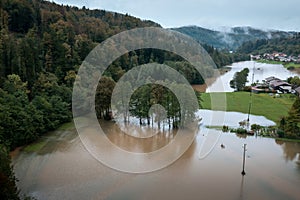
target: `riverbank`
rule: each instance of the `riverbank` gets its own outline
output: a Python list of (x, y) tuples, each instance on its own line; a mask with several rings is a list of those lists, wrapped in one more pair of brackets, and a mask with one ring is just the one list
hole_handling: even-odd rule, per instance
[(220, 68), (216, 74), (212, 77), (205, 80), (205, 84), (202, 84), (192, 85), (192, 88), (196, 91), (201, 92), (205, 92), (207, 88), (215, 82), (219, 76), (223, 75), (231, 70), (231, 67), (230, 66), (226, 66), (221, 68)]
[[(251, 114), (256, 115), (264, 116), (278, 124), (281, 118), (288, 115), (288, 112), (295, 100), (294, 96), (290, 94), (283, 94), (279, 96), (281, 97), (275, 98), (267, 94), (252, 94), (252, 101)], [(227, 106), (226, 111), (233, 111), (245, 113), (248, 113), (249, 108), (250, 96), (250, 92), (228, 92), (224, 94), (226, 94)], [(201, 98), (202, 100), (201, 105), (203, 109), (211, 109), (211, 98), (210, 93), (201, 93)], [(218, 109), (217, 105), (216, 107), (217, 111)]]
[(287, 69), (298, 74), (300, 74), (300, 64), (295, 63), (291, 62), (289, 63), (277, 61), (265, 60), (256, 60), (256, 62), (268, 64), (280, 64), (282, 65)]
[(48, 139), (53, 137), (54, 132), (58, 139), (61, 135), (60, 133), (65, 132), (69, 132), (75, 130), (75, 126), (73, 120), (70, 122), (68, 122), (61, 125), (56, 130), (48, 132), (40, 137), (35, 141), (29, 144), (22, 146), (21, 146), (10, 152), (10, 157), (13, 158), (17, 156), (22, 151), (28, 153), (32, 153), (41, 151), (48, 143), (49, 142)]

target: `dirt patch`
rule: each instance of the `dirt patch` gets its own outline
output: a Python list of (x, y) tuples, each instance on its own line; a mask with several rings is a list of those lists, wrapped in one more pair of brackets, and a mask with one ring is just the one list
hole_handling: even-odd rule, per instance
[(17, 147), (17, 148), (9, 153), (10, 157), (13, 158), (17, 156), (19, 154), (23, 147)]
[(289, 70), (291, 71), (298, 74), (299, 76), (300, 74), (300, 68), (294, 68), (293, 70)]

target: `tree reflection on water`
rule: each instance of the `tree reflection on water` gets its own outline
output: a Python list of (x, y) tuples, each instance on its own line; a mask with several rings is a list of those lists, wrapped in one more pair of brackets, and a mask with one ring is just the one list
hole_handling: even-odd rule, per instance
[(275, 142), (282, 147), (284, 154), (283, 154), (286, 161), (295, 161), (299, 169), (300, 169), (300, 143), (298, 142), (292, 142), (284, 141), (276, 139)]

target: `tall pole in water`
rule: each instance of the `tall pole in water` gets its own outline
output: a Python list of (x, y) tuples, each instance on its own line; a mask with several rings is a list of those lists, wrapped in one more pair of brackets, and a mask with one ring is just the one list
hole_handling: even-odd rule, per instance
[(246, 144), (244, 144), (243, 149), (244, 149), (243, 156), (243, 169), (241, 173), (244, 177), (245, 173), (246, 175), (245, 170), (245, 156), (246, 148)]

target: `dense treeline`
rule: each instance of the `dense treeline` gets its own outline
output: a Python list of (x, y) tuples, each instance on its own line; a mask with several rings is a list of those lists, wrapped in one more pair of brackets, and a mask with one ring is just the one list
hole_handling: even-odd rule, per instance
[(248, 42), (244, 43), (240, 48), (238, 48), (237, 52), (251, 54), (259, 54), (268, 53), (279, 52), (283, 52), (289, 55), (299, 56), (300, 52), (300, 33), (295, 33), (292, 37), (286, 38), (278, 38), (269, 40), (265, 39)]
[[(204, 74), (199, 74), (195, 68), (188, 62), (179, 56), (172, 53), (156, 49), (143, 49), (130, 52), (122, 56), (114, 62), (112, 64), (106, 72), (105, 75), (111, 77), (116, 81), (126, 72), (134, 67), (149, 63), (154, 63), (165, 64), (173, 68), (182, 74), (186, 77), (190, 84), (201, 84), (206, 83), (202, 75), (205, 74), (205, 77), (209, 77), (213, 76), (212, 68), (208, 68), (202, 67), (202, 73)], [(217, 68), (221, 68), (234, 62), (244, 61), (250, 59), (250, 57), (244, 54), (231, 54), (220, 51), (208, 45), (202, 44), (203, 47), (211, 57), (216, 65)]]
[[(157, 49), (141, 49), (143, 50), (138, 50), (127, 53), (122, 56), (112, 63), (106, 71), (105, 75), (112, 78), (113, 80), (117, 82), (121, 76), (125, 74), (129, 70), (137, 66), (143, 65), (148, 63), (152, 63), (165, 64), (171, 67), (186, 77), (190, 84), (203, 84), (205, 81), (203, 77), (199, 73), (191, 64), (179, 56), (172, 53)], [(206, 77), (213, 76), (213, 72), (212, 67), (206, 67), (202, 66), (201, 68)]]
[(30, 90), (37, 78), (39, 73), (44, 71), (54, 73), (59, 79), (60, 83), (64, 81), (64, 77), (69, 70), (76, 70), (76, 66), (80, 65), (82, 61), (97, 43), (101, 42), (110, 36), (125, 30), (137, 27), (154, 26), (160, 26), (150, 21), (142, 21), (136, 18), (102, 10), (97, 10), (79, 9), (75, 7), (61, 6), (46, 1), (32, 0), (34, 1), (24, 0), (5, 0), (1, 2), (1, 34), (0, 47), (1, 67), (0, 78), (4, 78), (10, 74), (18, 74), (23, 81), (27, 81)]
[[(50, 73), (46, 74), (42, 73), (36, 82), (32, 91), (29, 90), (27, 82), (23, 82), (17, 74), (9, 75), (7, 80), (3, 83), (3, 89), (0, 89), (0, 120), (0, 142), (4, 144), (11, 149), (26, 144), (35, 140), (42, 134), (48, 131), (56, 129), (60, 124), (71, 120), (71, 115), (70, 107), (71, 101), (71, 89), (63, 85), (58, 85), (56, 76)], [(28, 94), (29, 92), (33, 92), (34, 96), (32, 100), (29, 99)]]
[(1, 144), (0, 145), (0, 199), (18, 200), (19, 198), (19, 192), (16, 186), (15, 182), (16, 180), (12, 169), (10, 165), (10, 161), (9, 152), (5, 146)]
[[(300, 137), (300, 97), (297, 97), (296, 101), (295, 101), (290, 110), (288, 116), (282, 118), (280, 122), (279, 131), (279, 136), (282, 137), (290, 138), (295, 139), (295, 138), (299, 139)], [(299, 76), (295, 76), (293, 77), (289, 77), (287, 80), (287, 82), (291, 84), (293, 88), (295, 88), (300, 87), (300, 80)]]
[(277, 132), (278, 132), (279, 137), (282, 137), (294, 139), (299, 139), (300, 137), (300, 99), (298, 96), (296, 100), (290, 110), (288, 116), (285, 117), (281, 119), (279, 129)]
[(214, 61), (217, 67), (220, 68), (231, 64), (235, 62), (250, 60), (250, 58), (247, 54), (243, 53), (229, 53), (226, 51), (219, 50), (211, 46), (204, 44), (202, 44), (203, 48), (207, 51)]

